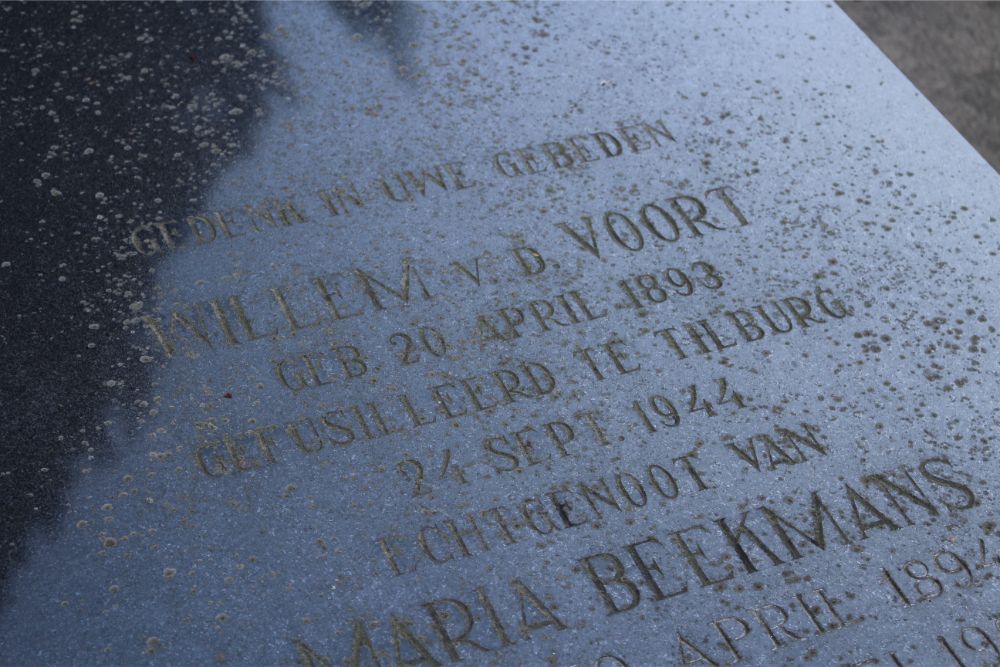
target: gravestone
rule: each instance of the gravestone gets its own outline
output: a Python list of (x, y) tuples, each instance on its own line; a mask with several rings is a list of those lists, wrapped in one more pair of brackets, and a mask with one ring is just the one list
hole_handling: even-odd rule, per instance
[(832, 4), (311, 4), (263, 5), (6, 5), (2, 7), (4, 158), (2, 269), (4, 562), (0, 641), (4, 664), (492, 665), (979, 665), (1000, 659), (1000, 541), (993, 502), (1000, 475), (995, 459), (1000, 178)]

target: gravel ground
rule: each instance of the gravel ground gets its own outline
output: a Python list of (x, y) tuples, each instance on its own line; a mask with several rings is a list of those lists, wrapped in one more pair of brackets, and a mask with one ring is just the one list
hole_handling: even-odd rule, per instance
[(840, 2), (839, 6), (851, 17), (921, 91), (952, 123), (995, 169), (1000, 170), (1000, 38), (1000, 2), (880, 2)]

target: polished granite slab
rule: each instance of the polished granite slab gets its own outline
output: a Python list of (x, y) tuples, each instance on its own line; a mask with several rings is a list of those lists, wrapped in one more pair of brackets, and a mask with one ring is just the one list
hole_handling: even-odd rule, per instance
[(1000, 659), (994, 397), (1000, 393), (996, 351), (999, 177), (836, 6), (819, 4), (289, 4), (2, 5), (0, 103), (5, 160), (0, 280), (2, 293), (4, 554), (0, 646), (5, 664), (486, 665), (979, 665)]

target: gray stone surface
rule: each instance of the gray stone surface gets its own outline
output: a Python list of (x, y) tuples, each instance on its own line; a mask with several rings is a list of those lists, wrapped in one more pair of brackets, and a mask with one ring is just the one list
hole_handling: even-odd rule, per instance
[(1000, 76), (1000, 2), (875, 2), (843, 2), (839, 5), (995, 168), (1000, 168)]
[(975, 664), (999, 658), (996, 424), (1000, 177), (836, 6), (815, 4), (311, 4), (253, 5), (4, 5), (0, 33), (4, 155), (2, 301), (4, 557), (0, 649), (7, 664), (474, 665)]

